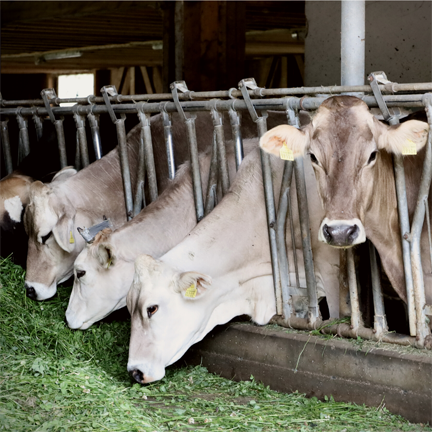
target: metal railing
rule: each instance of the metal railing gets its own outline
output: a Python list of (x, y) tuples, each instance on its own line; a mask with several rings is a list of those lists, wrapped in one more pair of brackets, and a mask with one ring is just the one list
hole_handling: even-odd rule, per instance
[[(221, 114), (225, 112), (229, 113), (237, 169), (243, 158), (243, 152), (239, 113), (247, 111), (257, 126), (257, 136), (262, 136), (267, 131), (267, 110), (285, 111), (288, 124), (299, 128), (298, 110), (315, 110), (329, 97), (341, 92), (361, 92), (372, 93), (361, 98), (369, 107), (380, 107), (385, 118), (395, 125), (399, 119), (388, 111), (389, 106), (413, 109), (425, 108), (431, 127), (432, 113), (431, 109), (432, 93), (432, 83), (410, 84), (385, 83), (380, 84), (372, 79), (371, 85), (355, 86), (307, 87), (284, 89), (263, 89), (258, 87), (253, 79), (246, 79), (239, 82), (239, 88), (226, 91), (200, 92), (189, 91), (184, 81), (171, 84), (171, 94), (134, 95), (128, 96), (118, 95), (114, 86), (106, 86), (101, 90), (103, 97), (90, 96), (86, 98), (59, 99), (51, 88), (41, 91), (42, 100), (0, 101), (1, 135), (5, 165), (8, 173), (13, 170), (7, 123), (10, 117), (16, 117), (20, 130), (20, 153), (28, 154), (28, 118), (32, 118), (37, 130), (37, 137), (41, 136), (41, 118), (48, 116), (56, 128), (62, 168), (67, 164), (63, 125), (63, 116), (74, 115), (77, 131), (77, 159), (85, 167), (89, 163), (87, 143), (84, 129), (86, 117), (91, 128), (96, 157), (101, 158), (102, 152), (98, 122), (98, 115), (108, 114), (116, 127), (128, 220), (137, 215), (145, 204), (144, 193), (145, 175), (148, 181), (150, 200), (154, 201), (158, 195), (150, 123), (150, 114), (161, 114), (170, 178), (175, 176), (175, 168), (171, 113), (178, 112), (186, 127), (192, 170), (194, 196), (197, 222), (210, 212), (216, 203), (215, 193), (219, 179), (224, 195), (230, 187)], [(427, 201), (432, 174), (431, 134), (429, 134), (419, 195), (411, 229), (409, 223), (402, 161), (396, 157), (394, 163), (404, 256), (404, 266), (407, 288), (409, 324), (411, 337), (388, 333), (378, 266), (374, 247), (370, 243), (370, 252), (373, 300), (375, 316), (373, 329), (365, 328), (362, 323), (353, 254), (350, 248), (346, 252), (351, 310), (351, 325), (341, 324), (335, 325), (330, 321), (322, 321), (319, 310), (311, 244), (307, 197), (303, 163), (303, 158), (285, 162), (278, 207), (276, 211), (269, 156), (261, 151), (261, 157), (273, 274), (278, 318), (274, 320), (282, 325), (303, 329), (321, 328), (323, 332), (423, 347), (430, 333), (427, 323), (424, 285), (420, 252), (420, 238), (425, 217), (430, 232), (430, 222)], [(204, 197), (202, 190), (194, 112), (207, 111), (213, 119), (214, 137), (208, 187)], [(141, 127), (141, 141), (139, 149), (139, 165), (134, 198), (132, 194), (124, 121), (127, 114), (137, 114)], [(295, 179), (305, 271), (306, 287), (300, 286), (290, 191), (293, 175)], [(286, 231), (291, 233), (294, 263), (289, 262), (286, 246)], [(303, 297), (304, 287), (307, 291), (307, 311), (294, 307), (297, 298)], [(382, 95), (382, 92), (411, 92), (403, 95)], [(62, 102), (75, 102), (74, 107), (59, 107)], [(293, 266), (296, 282), (290, 280), (290, 270)]]

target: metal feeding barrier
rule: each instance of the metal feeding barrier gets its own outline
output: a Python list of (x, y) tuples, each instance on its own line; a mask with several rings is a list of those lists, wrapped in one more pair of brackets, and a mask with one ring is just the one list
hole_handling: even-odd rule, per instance
[[(394, 125), (399, 122), (398, 109), (426, 109), (429, 124), (432, 128), (432, 92), (432, 83), (408, 84), (390, 83), (381, 71), (369, 75), (370, 85), (356, 86), (307, 87), (280, 89), (260, 89), (252, 78), (241, 80), (238, 89), (223, 91), (195, 92), (189, 90), (183, 81), (171, 83), (171, 94), (133, 95), (129, 96), (119, 95), (113, 85), (101, 88), (102, 97), (90, 96), (86, 98), (59, 99), (52, 88), (41, 91), (42, 100), (1, 101), (1, 135), (5, 166), (8, 174), (13, 171), (8, 129), (8, 119), (15, 116), (20, 129), (19, 152), (22, 158), (29, 153), (28, 118), (33, 119), (38, 139), (42, 136), (42, 119), (48, 116), (56, 128), (61, 166), (67, 165), (63, 123), (64, 116), (73, 115), (77, 131), (76, 165), (88, 166), (89, 161), (84, 119), (89, 121), (96, 158), (103, 157), (98, 123), (99, 115), (108, 114), (116, 127), (120, 162), (124, 188), (126, 213), (129, 220), (137, 215), (145, 204), (144, 184), (147, 177), (150, 200), (155, 201), (158, 195), (150, 122), (150, 114), (162, 114), (169, 178), (175, 178), (174, 148), (171, 113), (177, 112), (186, 127), (192, 173), (196, 217), (198, 222), (212, 210), (216, 202), (216, 192), (219, 182), (224, 196), (230, 187), (222, 113), (228, 112), (232, 132), (237, 170), (243, 158), (240, 113), (246, 111), (257, 125), (257, 136), (262, 136), (267, 130), (267, 110), (284, 111), (289, 125), (299, 128), (299, 110), (315, 111), (329, 96), (346, 93), (373, 93), (359, 97), (371, 108), (379, 107), (385, 120)], [(420, 249), (420, 239), (425, 217), (427, 222), (432, 265), (432, 255), (429, 213), (427, 203), (432, 174), (431, 132), (428, 138), (420, 188), (411, 228), (409, 221), (402, 156), (394, 156), (394, 165), (407, 295), (410, 336), (388, 333), (375, 247), (369, 242), (374, 313), (374, 329), (364, 327), (361, 315), (354, 260), (352, 249), (345, 249), (351, 310), (351, 324), (337, 324), (331, 320), (323, 321), (320, 315), (311, 244), (308, 208), (303, 159), (298, 157), (293, 161), (285, 161), (279, 201), (276, 209), (269, 155), (261, 151), (261, 157), (277, 314), (275, 321), (281, 325), (302, 329), (318, 329), (325, 333), (424, 347), (430, 334), (426, 312), (431, 306), (426, 305)], [(214, 133), (207, 191), (203, 194), (199, 167), (197, 138), (194, 112), (207, 111), (212, 118)], [(126, 139), (125, 120), (127, 114), (137, 114), (141, 127), (141, 135), (135, 197), (133, 197)], [(294, 175), (301, 234), (307, 296), (304, 309), (295, 306), (300, 288), (290, 189)], [(286, 233), (289, 220), (294, 263), (289, 262), (286, 246)], [(293, 263), (296, 283), (290, 281), (290, 267)], [(76, 103), (71, 107), (60, 107), (59, 103)], [(398, 92), (409, 93), (398, 95), (381, 93)]]

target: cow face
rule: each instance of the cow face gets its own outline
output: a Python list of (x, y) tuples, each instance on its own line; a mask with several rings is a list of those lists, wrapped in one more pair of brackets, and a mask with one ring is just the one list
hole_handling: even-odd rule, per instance
[(260, 140), (260, 145), (264, 151), (278, 156), (285, 143), (288, 149), (292, 150), (295, 158), (309, 154), (318, 184), (318, 190), (325, 213), (318, 234), (319, 240), (334, 247), (345, 248), (364, 242), (367, 236), (364, 227), (366, 214), (371, 207), (377, 185), (384, 186), (384, 182), (395, 182), (392, 178), (382, 178), (384, 170), (380, 170), (380, 166), (391, 163), (391, 153), (400, 154), (407, 145), (414, 146), (418, 151), (425, 145), (429, 126), (423, 122), (412, 120), (396, 126), (388, 126), (375, 119), (364, 102), (353, 96), (338, 96), (327, 99), (320, 107), (312, 122), (304, 128), (300, 130), (288, 125), (279, 126), (267, 132)]
[(211, 283), (211, 277), (195, 272), (179, 273), (165, 264), (145, 255), (137, 259), (135, 265), (135, 273), (132, 285), (127, 297), (127, 305), (131, 316), (132, 322), (128, 366), (128, 370), (137, 382), (146, 383), (161, 379), (165, 374), (165, 367), (177, 361), (191, 345), (201, 339), (206, 333), (207, 323), (212, 312), (205, 305)]
[(126, 296), (133, 280), (133, 262), (129, 262), (117, 256), (116, 248), (111, 239), (111, 229), (105, 229), (97, 235), (93, 243), (88, 245), (78, 256), (74, 265), (74, 271), (75, 279), (66, 314), (66, 319), (70, 328), (84, 330), (88, 328), (94, 323), (102, 319), (114, 311), (126, 306)]
[(60, 203), (57, 196), (53, 192), (52, 188), (37, 181), (32, 184), (30, 191), (30, 203), (27, 207), (24, 217), (25, 228), (29, 237), (26, 280), (25, 280), (27, 295), (34, 300), (44, 300), (53, 296), (56, 292), (57, 283), (65, 281), (72, 275), (73, 263), (79, 251), (84, 246), (84, 242), (76, 233), (76, 224), (83, 224), (89, 222), (84, 214), (77, 215), (74, 209), (66, 198)]

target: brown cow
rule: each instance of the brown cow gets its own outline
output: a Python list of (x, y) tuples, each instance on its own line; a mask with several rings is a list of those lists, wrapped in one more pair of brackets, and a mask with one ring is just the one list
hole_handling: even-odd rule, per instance
[[(411, 120), (396, 126), (389, 126), (377, 120), (370, 112), (367, 105), (358, 98), (350, 96), (335, 96), (328, 99), (321, 105), (311, 123), (299, 130), (287, 125), (279, 126), (269, 131), (261, 138), (260, 145), (267, 152), (278, 156), (284, 144), (293, 151), (295, 157), (309, 154), (314, 169), (320, 195), (325, 214), (318, 233), (319, 240), (334, 247), (347, 248), (363, 242), (368, 237), (378, 250), (384, 269), (398, 295), (406, 302), (406, 295), (400, 233), (392, 158), (392, 154), (401, 154), (406, 144), (415, 145), (419, 155), (405, 157), (404, 162), (410, 219), (412, 218), (415, 207), (424, 156), (422, 149), (426, 143), (429, 127), (427, 123), (415, 120)], [(432, 302), (432, 278), (429, 260), (423, 260), (427, 303)]]

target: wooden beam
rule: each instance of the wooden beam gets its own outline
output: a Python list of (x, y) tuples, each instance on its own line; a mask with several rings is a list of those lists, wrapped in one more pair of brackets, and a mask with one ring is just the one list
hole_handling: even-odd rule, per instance
[(140, 68), (143, 78), (147, 94), (152, 94), (154, 93), (152, 88), (148, 72), (146, 67), (145, 66), (141, 66)]

